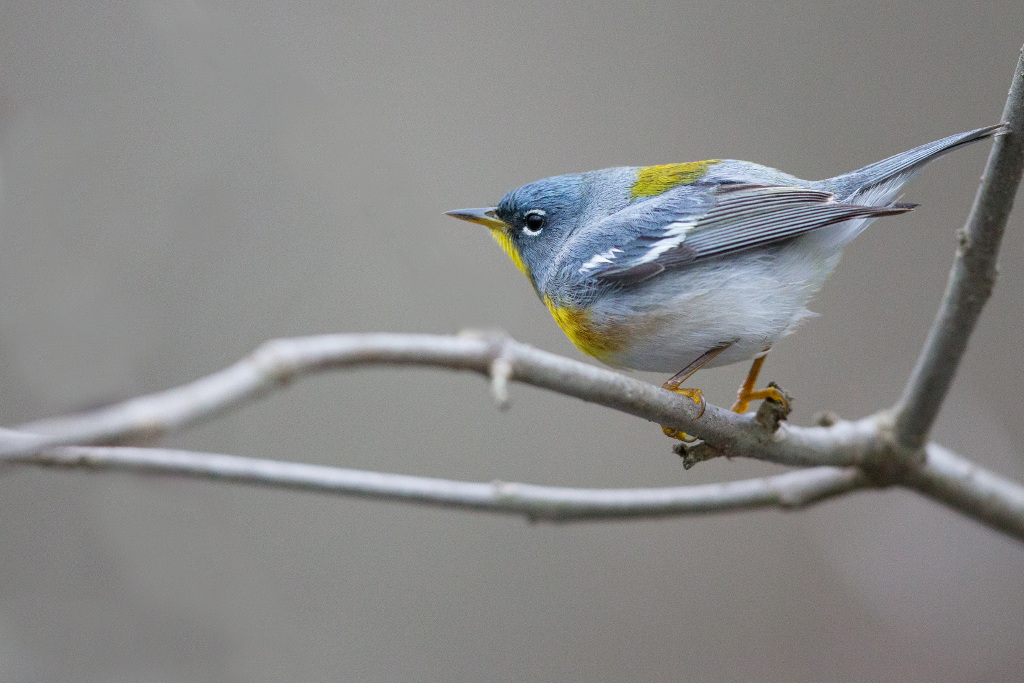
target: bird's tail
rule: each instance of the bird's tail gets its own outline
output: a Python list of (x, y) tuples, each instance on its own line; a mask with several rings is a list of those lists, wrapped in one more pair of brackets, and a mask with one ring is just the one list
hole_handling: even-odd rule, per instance
[(943, 138), (877, 162), (852, 172), (823, 181), (826, 186), (831, 188), (840, 198), (849, 203), (876, 205), (886, 205), (894, 198), (904, 184), (926, 163), (961, 146), (1008, 132), (1009, 128), (1005, 122)]

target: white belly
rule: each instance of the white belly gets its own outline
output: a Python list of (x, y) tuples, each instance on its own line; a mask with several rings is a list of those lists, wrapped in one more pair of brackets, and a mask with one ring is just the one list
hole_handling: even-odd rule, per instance
[(750, 359), (770, 348), (778, 339), (792, 331), (801, 320), (813, 314), (806, 309), (807, 303), (839, 260), (838, 250), (822, 259), (813, 242), (809, 244), (790, 243), (780, 247), (732, 255), (724, 261), (714, 260), (657, 276), (641, 288), (609, 293), (597, 301), (593, 309), (595, 319), (626, 325), (637, 331), (621, 349), (601, 359), (609, 365), (639, 370), (676, 373), (709, 350), (727, 343), (731, 345), (704, 367), (715, 367)]

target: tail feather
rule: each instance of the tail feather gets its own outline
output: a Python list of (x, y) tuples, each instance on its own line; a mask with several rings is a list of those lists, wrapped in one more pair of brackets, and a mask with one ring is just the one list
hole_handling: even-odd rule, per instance
[(924, 164), (961, 146), (1008, 132), (1008, 124), (1000, 123), (943, 138), (877, 162), (852, 172), (823, 181), (826, 186), (832, 187), (839, 197), (848, 202), (862, 204), (883, 204), (891, 201), (899, 190)]

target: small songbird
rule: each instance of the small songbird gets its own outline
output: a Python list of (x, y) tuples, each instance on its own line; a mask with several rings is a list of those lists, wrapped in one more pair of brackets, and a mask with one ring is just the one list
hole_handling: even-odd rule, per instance
[[(776, 341), (793, 331), (810, 313), (805, 306), (839, 262), (841, 249), (877, 217), (906, 213), (916, 205), (892, 201), (922, 165), (958, 147), (1006, 132), (1005, 123), (950, 136), (828, 180), (806, 181), (772, 168), (745, 161), (717, 159), (643, 167), (621, 167), (557, 176), (532, 182), (506, 194), (495, 207), (451, 211), (446, 215), (484, 225), (530, 282), (556, 321), (576, 347), (612, 367), (677, 373), (662, 386), (704, 404), (701, 390), (679, 387), (698, 369), (755, 359), (732, 410), (744, 413), (754, 399), (786, 400), (776, 388), (753, 389), (765, 355)], [(681, 439), (684, 435), (666, 428), (666, 433)]]

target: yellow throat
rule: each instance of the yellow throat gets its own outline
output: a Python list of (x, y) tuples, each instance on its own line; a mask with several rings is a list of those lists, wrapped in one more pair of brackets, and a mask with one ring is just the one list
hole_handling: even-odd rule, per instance
[(507, 233), (502, 228), (490, 227), (490, 233), (502, 249), (509, 257), (520, 272), (529, 278), (531, 277), (529, 269), (524, 262), (516, 247)]

